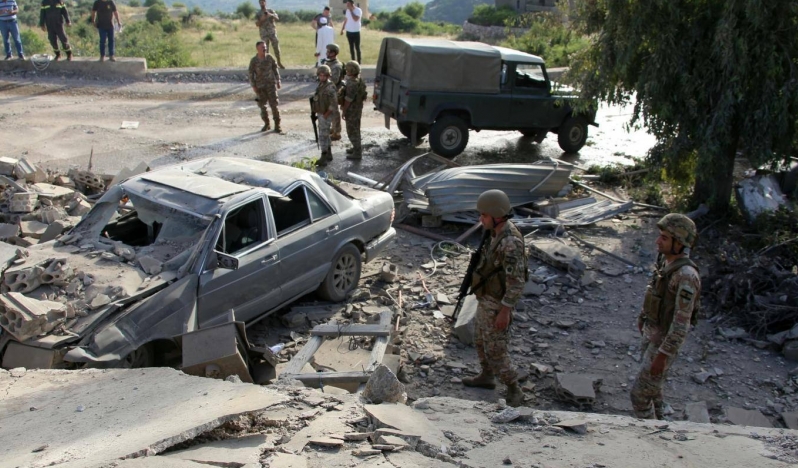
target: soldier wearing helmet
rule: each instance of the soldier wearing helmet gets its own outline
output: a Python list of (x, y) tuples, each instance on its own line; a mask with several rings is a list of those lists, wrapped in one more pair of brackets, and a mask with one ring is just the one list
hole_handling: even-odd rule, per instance
[(337, 96), (335, 88), (330, 81), (331, 71), (327, 65), (323, 65), (317, 68), (317, 74), (319, 83), (313, 97), (313, 111), (317, 114), (319, 130), (319, 143), (321, 151), (321, 156), (317, 162), (317, 166), (324, 166), (332, 160), (330, 135), (332, 120), (334, 109), (337, 105)]
[(347, 159), (351, 159), (358, 160), (362, 158), (361, 121), (363, 105), (367, 97), (367, 88), (365, 82), (360, 76), (360, 65), (354, 61), (348, 61), (345, 66), (347, 76), (345, 84), (343, 88), (343, 100), (342, 109), (343, 117), (346, 123), (347, 134), (353, 148), (347, 149), (348, 154)]
[(657, 224), (659, 231), (656, 246), (659, 254), (655, 272), (644, 299), (643, 309), (638, 319), (638, 328), (644, 338), (643, 355), (639, 372), (631, 391), (631, 398), (635, 416), (647, 419), (663, 419), (663, 385), (668, 371), (686, 337), (691, 326), (696, 324), (700, 298), (701, 283), (698, 268), (689, 258), (689, 254), (697, 239), (696, 226), (692, 220), (681, 214), (667, 214)]
[[(326, 59), (323, 63), (330, 67), (331, 73), (330, 80), (338, 94), (338, 103), (340, 106), (343, 74), (343, 65), (337, 58), (340, 50), (338, 44), (328, 44), (326, 47)], [(331, 129), (331, 141), (337, 141), (341, 139), (341, 113), (337, 104), (334, 111)]]
[(475, 343), (482, 372), (476, 377), (462, 379), (463, 384), (470, 387), (495, 388), (495, 375), (507, 386), (507, 403), (512, 406), (520, 406), (524, 397), (517, 383), (518, 375), (509, 358), (508, 347), (513, 310), (517, 302), (521, 298), (527, 275), (527, 259), (523, 237), (511, 220), (511, 204), (507, 195), (501, 190), (488, 190), (480, 195), (477, 201), (477, 208), (483, 228), (490, 236), (488, 241), (483, 243), (481, 257), (472, 281), (472, 289), (478, 300), (475, 330)]

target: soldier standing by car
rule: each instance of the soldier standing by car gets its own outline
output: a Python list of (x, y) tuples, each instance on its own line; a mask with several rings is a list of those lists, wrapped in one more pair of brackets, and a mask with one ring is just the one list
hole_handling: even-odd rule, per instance
[(319, 129), (319, 134), (318, 138), (321, 151), (321, 156), (317, 162), (317, 166), (324, 166), (332, 160), (330, 133), (333, 113), (333, 109), (337, 104), (337, 95), (336, 90), (330, 81), (331, 69), (326, 65), (321, 65), (317, 70), (317, 74), (319, 83), (313, 97), (314, 108), (313, 111), (317, 114)]
[(64, 23), (69, 27), (71, 24), (68, 11), (66, 5), (60, 0), (42, 0), (39, 25), (43, 31), (47, 31), (49, 41), (54, 50), (55, 56), (55, 61), (59, 60), (61, 53), (58, 46), (58, 40), (60, 40), (64, 51), (66, 52), (68, 61), (72, 61), (72, 50), (65, 32)]
[(279, 46), (279, 42), (276, 31), (276, 22), (279, 21), (279, 15), (272, 9), (266, 9), (266, 0), (259, 0), (261, 10), (256, 13), (256, 24), (259, 28), (259, 31), (262, 41), (267, 44), (266, 50), (269, 50), (268, 44), (270, 43), (272, 48), (272, 53), (275, 57), (278, 65), (280, 69), (285, 69), (281, 61), (281, 54)]
[(253, 90), (257, 95), (257, 100), (261, 113), (261, 117), (265, 124), (260, 131), (266, 131), (270, 129), (269, 115), (266, 106), (267, 104), (271, 107), (274, 118), (275, 132), (281, 133), (278, 95), (277, 90), (281, 88), (281, 83), (279, 71), (274, 58), (266, 53), (266, 45), (264, 41), (260, 41), (256, 43), (257, 54), (251, 60), (248, 71), (249, 76), (249, 80)]
[(350, 61), (345, 64), (347, 76), (344, 88), (342, 109), (343, 117), (346, 123), (347, 134), (353, 148), (347, 150), (348, 155), (346, 159), (352, 159), (357, 160), (362, 159), (361, 122), (363, 104), (367, 96), (367, 91), (365, 82), (360, 76), (360, 65), (355, 61)]
[[(339, 104), (341, 104), (342, 95), (341, 94), (341, 85), (344, 74), (341, 62), (337, 59), (340, 49), (337, 44), (328, 44), (326, 48), (326, 60), (324, 64), (330, 67), (331, 73), (330, 80), (338, 93)], [(337, 141), (341, 139), (341, 113), (338, 106), (335, 106), (331, 130), (331, 141)]]
[(461, 379), (463, 384), (470, 387), (495, 388), (495, 374), (507, 387), (507, 404), (518, 407), (523, 401), (523, 395), (517, 383), (518, 375), (510, 360), (508, 349), (513, 310), (523, 291), (526, 275), (527, 264), (524, 239), (516, 227), (509, 219), (511, 206), (508, 196), (502, 190), (488, 190), (480, 195), (476, 203), (483, 229), (490, 231), (490, 240), (484, 244), (480, 260), (472, 279), (472, 289), (478, 300), (475, 329), (475, 344), (482, 372), (477, 377)]
[(644, 338), (641, 367), (631, 391), (631, 398), (635, 417), (647, 419), (663, 419), (663, 386), (667, 373), (687, 335), (691, 325), (695, 325), (700, 301), (701, 282), (697, 266), (689, 259), (689, 254), (697, 239), (696, 227), (693, 221), (685, 215), (672, 213), (665, 216), (657, 224), (659, 231), (656, 244), (659, 256), (655, 273), (646, 293), (642, 310), (637, 322), (638, 329)]

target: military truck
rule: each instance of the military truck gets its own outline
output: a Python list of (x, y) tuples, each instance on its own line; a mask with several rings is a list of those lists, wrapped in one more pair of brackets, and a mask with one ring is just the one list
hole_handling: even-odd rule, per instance
[(383, 39), (377, 65), (373, 97), (374, 107), (385, 115), (386, 128), (390, 128), (390, 119), (395, 119), (400, 132), (415, 144), (428, 133), (430, 147), (439, 155), (453, 157), (463, 152), (469, 139), (469, 130), (516, 130), (540, 143), (550, 131), (557, 134), (559, 146), (567, 153), (577, 153), (585, 144), (588, 134), (588, 125), (595, 125), (595, 109), (578, 113), (571, 105), (576, 97), (573, 93), (553, 89), (543, 60), (539, 57), (511, 49), (474, 42), (462, 42), (438, 39), (413, 39), (390, 37)]

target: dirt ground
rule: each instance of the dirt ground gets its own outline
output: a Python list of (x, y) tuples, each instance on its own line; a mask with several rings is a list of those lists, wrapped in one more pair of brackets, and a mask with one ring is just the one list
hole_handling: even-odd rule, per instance
[[(75, 165), (86, 167), (91, 153), (95, 171), (113, 173), (144, 161), (153, 167), (206, 156), (237, 156), (289, 163), (317, 155), (306, 106), (314, 84), (286, 81), (281, 94), (284, 135), (257, 132), (262, 124), (249, 87), (242, 83), (102, 83), (85, 80), (31, 79), (0, 79), (0, 138), (4, 142), (1, 156), (25, 158), (44, 167), (64, 170)], [(541, 296), (526, 296), (513, 328), (512, 355), (517, 368), (530, 373), (532, 363), (550, 366), (557, 372), (585, 374), (602, 380), (593, 412), (629, 414), (628, 391), (638, 367), (640, 338), (634, 326), (654, 255), (654, 223), (660, 212), (638, 211), (576, 231), (580, 236), (643, 267), (635, 270), (603, 254), (580, 248), (582, 257), (594, 282), (588, 286), (553, 281)], [(777, 413), (798, 410), (796, 387), (789, 372), (797, 365), (766, 349), (759, 349), (742, 340), (728, 341), (717, 334), (718, 323), (701, 322), (689, 337), (667, 383), (666, 398), (675, 410), (674, 418), (682, 418), (686, 403), (705, 400), (716, 420), (727, 406), (761, 410), (777, 424)], [(477, 368), (476, 353), (453, 338), (449, 321), (433, 317), (431, 310), (407, 308), (408, 318), (399, 344), (403, 357), (417, 362), (405, 365), (410, 399), (439, 395), (475, 400), (495, 400), (501, 391), (465, 389), (458, 379)], [(584, 166), (595, 163), (630, 163), (643, 156), (654, 140), (639, 130), (627, 134), (623, 129), (629, 113), (625, 109), (602, 109), (599, 115), (600, 129), (595, 129), (578, 158), (563, 156), (551, 134), (540, 146), (520, 138), (518, 132), (472, 132), (468, 149), (456, 161), (461, 164), (482, 164), (494, 162), (530, 162), (543, 157), (561, 158)], [(344, 180), (348, 170), (377, 180), (412, 156), (427, 151), (423, 145), (413, 149), (397, 131), (384, 129), (381, 115), (369, 109), (364, 112), (363, 129), (365, 156), (359, 163), (343, 160), (345, 142), (334, 143), (334, 161), (328, 171)], [(417, 274), (429, 275), (430, 251), (435, 241), (400, 231), (399, 239), (381, 259), (363, 269), (366, 276), (388, 260), (398, 265), (404, 282), (406, 304), (421, 302)], [(428, 288), (454, 299), (467, 258), (463, 256), (450, 259), (425, 281)], [(531, 375), (526, 381), (527, 404), (545, 409), (575, 409), (556, 400), (552, 387), (553, 379), (550, 373), (542, 378)], [(355, 311), (376, 302), (386, 289), (395, 288), (373, 276), (362, 280), (361, 287), (370, 293), (354, 305)], [(284, 340), (288, 330), (266, 327), (277, 322), (272, 319), (252, 329), (256, 340)], [(706, 370), (714, 375), (701, 385), (692, 376)], [(136, 130), (120, 130), (122, 121), (140, 122)], [(457, 236), (464, 226), (448, 226)], [(337, 347), (339, 354), (347, 354), (346, 343)], [(702, 264), (702, 252), (693, 257)], [(542, 265), (531, 262), (531, 271)]]

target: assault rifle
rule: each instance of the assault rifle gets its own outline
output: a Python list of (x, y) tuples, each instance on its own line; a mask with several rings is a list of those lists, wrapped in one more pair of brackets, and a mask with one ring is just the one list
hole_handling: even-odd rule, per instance
[(319, 137), (317, 123), (318, 118), (316, 114), (314, 109), (314, 105), (313, 96), (309, 98), (310, 107), (311, 113), (310, 111), (310, 116), (313, 127), (314, 132), (315, 140), (317, 144), (317, 149), (320, 149), (319, 141)]
[(461, 310), (464, 299), (475, 290), (471, 287), (473, 275), (481, 259), (483, 249), (490, 237), (490, 231), (483, 228), (483, 236), (477, 250), (471, 253), (470, 260), (463, 281), (460, 286), (453, 318), (456, 320)]

